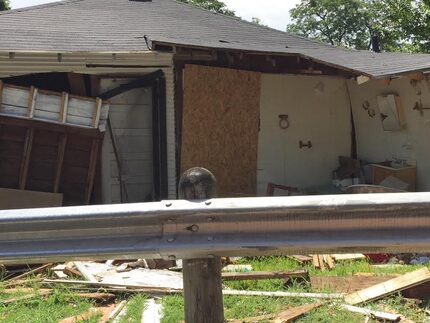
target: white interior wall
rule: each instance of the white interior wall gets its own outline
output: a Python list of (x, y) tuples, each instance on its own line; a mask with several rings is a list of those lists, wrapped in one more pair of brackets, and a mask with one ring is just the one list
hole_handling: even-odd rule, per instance
[[(354, 120), (356, 125), (358, 156), (362, 159), (371, 162), (378, 162), (390, 160), (394, 157), (413, 160), (417, 162), (417, 189), (421, 191), (430, 191), (430, 151), (428, 141), (430, 134), (430, 110), (424, 110), (424, 116), (420, 115), (419, 111), (413, 110), (415, 103), (421, 99), (424, 107), (430, 107), (430, 83), (424, 80), (413, 86), (408, 78), (400, 78), (391, 81), (389, 86), (373, 80), (360, 85), (353, 81), (348, 81), (353, 105)], [(379, 113), (376, 99), (378, 95), (394, 94), (400, 95), (407, 124), (403, 130), (397, 131), (384, 131)], [(363, 107), (365, 101), (370, 102), (370, 109), (375, 109), (376, 115), (373, 119)]]
[[(335, 77), (313, 76), (281, 75), (263, 74), (261, 95), (259, 147), (258, 154), (258, 169), (257, 182), (259, 195), (265, 195), (268, 182), (284, 185), (305, 188), (327, 185), (331, 183), (333, 170), (337, 169), (339, 156), (350, 156), (351, 148), (351, 115), (350, 104), (345, 79)], [(279, 125), (279, 115), (289, 115), (290, 127), (286, 130), (282, 130)], [(311, 141), (314, 147), (300, 149), (298, 144), (301, 140), (305, 142)]]

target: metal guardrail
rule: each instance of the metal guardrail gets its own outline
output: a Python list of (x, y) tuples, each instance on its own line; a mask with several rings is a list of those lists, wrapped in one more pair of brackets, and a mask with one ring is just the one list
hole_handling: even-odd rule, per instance
[(180, 258), (205, 258), (215, 256), (246, 256), (343, 252), (419, 252), (430, 251), (430, 193), (406, 193), (402, 194), (380, 194), (260, 198), (218, 199), (203, 201), (186, 201), (180, 200), (151, 203), (22, 210), (0, 211), (0, 263), (33, 263), (79, 259)]

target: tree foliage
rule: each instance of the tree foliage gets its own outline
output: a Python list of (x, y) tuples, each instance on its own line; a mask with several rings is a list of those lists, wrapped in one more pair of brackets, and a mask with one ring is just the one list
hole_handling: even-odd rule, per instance
[(9, 0), (0, 0), (0, 11), (2, 11), (9, 10), (10, 8), (9, 4)]
[(235, 16), (235, 12), (227, 8), (226, 4), (221, 1), (217, 0), (178, 0), (182, 2), (191, 4), (205, 9), (219, 13), (226, 15), (233, 16)]
[(290, 11), (291, 17), (293, 22), (286, 27), (288, 31), (310, 38), (315, 39), (335, 45), (349, 48), (391, 51), (430, 52), (430, 0), (303, 0), (297, 6)]

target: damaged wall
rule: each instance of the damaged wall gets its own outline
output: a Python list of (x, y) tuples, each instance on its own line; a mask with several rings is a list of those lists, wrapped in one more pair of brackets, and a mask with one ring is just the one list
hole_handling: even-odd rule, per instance
[[(260, 112), (261, 116), (261, 128), (259, 136), (258, 165), (258, 195), (265, 195), (268, 182), (301, 188), (329, 185), (332, 180), (332, 171), (338, 167), (338, 156), (351, 156), (351, 118), (349, 98), (346, 89), (345, 79), (334, 77), (286, 75), (277, 75), (263, 74)], [(312, 144), (311, 148), (306, 147), (300, 148), (300, 141), (307, 145), (309, 140)], [(285, 119), (288, 115), (288, 122), (284, 121), (280, 124), (281, 119)]]
[[(430, 191), (430, 151), (428, 145), (428, 139), (430, 135), (430, 110), (423, 110), (422, 116), (420, 111), (414, 110), (414, 106), (421, 100), (424, 108), (430, 107), (430, 83), (425, 79), (417, 82), (406, 78), (393, 79), (388, 86), (376, 80), (359, 85), (354, 81), (348, 81), (353, 105), (353, 110), (356, 127), (358, 156), (362, 159), (371, 162), (380, 162), (397, 158), (403, 159), (417, 163), (417, 177), (418, 183), (417, 190), (422, 191)], [(400, 96), (407, 125), (401, 131), (384, 131), (377, 103), (377, 95), (396, 94)]]

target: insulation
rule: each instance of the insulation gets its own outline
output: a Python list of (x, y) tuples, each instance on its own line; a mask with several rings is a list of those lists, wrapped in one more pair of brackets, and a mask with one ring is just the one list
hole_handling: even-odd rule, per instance
[(255, 196), (256, 190), (257, 157), (261, 77), (259, 73), (221, 68), (217, 68), (191, 65), (186, 65), (184, 73), (184, 96), (181, 165), (181, 172), (193, 167), (204, 167), (213, 172), (218, 182), (218, 195), (222, 197)]

